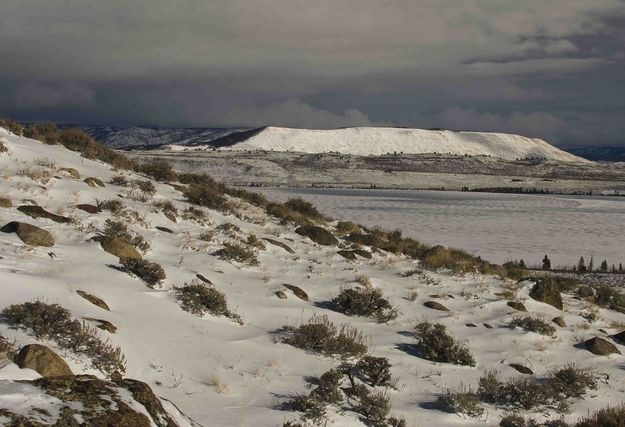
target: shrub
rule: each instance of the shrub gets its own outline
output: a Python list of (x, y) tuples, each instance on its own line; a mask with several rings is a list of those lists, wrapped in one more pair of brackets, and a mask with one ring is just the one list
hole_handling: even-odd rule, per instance
[(249, 249), (246, 247), (238, 244), (225, 242), (223, 248), (215, 253), (218, 256), (222, 259), (230, 261), (234, 261), (253, 266), (260, 265), (256, 255), (254, 251)]
[(623, 420), (625, 420), (625, 404), (621, 404), (613, 407), (607, 407), (597, 411), (590, 415), (582, 419), (575, 424), (575, 427), (622, 427), (624, 424)]
[(12, 360), (17, 352), (17, 348), (15, 344), (15, 342), (12, 342), (0, 335), (0, 356), (2, 355), (6, 355), (6, 357), (10, 360)]
[(240, 233), (241, 231), (240, 227), (236, 226), (235, 224), (229, 223), (223, 223), (216, 227), (216, 231), (217, 230), (231, 237), (235, 237), (236, 233)]
[(594, 285), (590, 287), (580, 287), (578, 291), (579, 296), (585, 299), (593, 302), (602, 307), (625, 313), (625, 295), (615, 288), (607, 285)]
[(183, 218), (187, 220), (191, 221), (203, 226), (210, 225), (211, 221), (210, 222), (210, 217), (208, 213), (202, 209), (191, 206), (183, 212)]
[(115, 371), (125, 372), (125, 359), (119, 348), (115, 348), (107, 341), (103, 341), (98, 335), (96, 330), (72, 318), (69, 311), (58, 304), (48, 304), (38, 301), (12, 305), (2, 311), (3, 320), (13, 327), (30, 330), (37, 340), (45, 339), (53, 341), (62, 348), (71, 350), (78, 354), (84, 355), (91, 359), (92, 366), (96, 369), (109, 374)]
[(374, 427), (383, 427), (387, 426), (387, 418), (391, 407), (390, 404), (390, 400), (387, 394), (381, 391), (372, 391), (362, 385), (355, 386), (353, 391), (358, 402), (354, 407), (354, 411), (363, 415), (366, 419), (368, 424)]
[(177, 180), (177, 174), (173, 169), (171, 164), (164, 159), (157, 158), (157, 159), (150, 160), (143, 163), (138, 166), (138, 171), (143, 173), (149, 176), (158, 181), (164, 181), (164, 182)]
[(383, 357), (368, 356), (368, 355), (360, 359), (354, 364), (345, 364), (343, 368), (349, 376), (354, 376), (372, 387), (379, 386), (390, 386), (392, 378), (390, 371), (391, 365), (387, 358)]
[(55, 124), (51, 123), (37, 123), (29, 125), (23, 128), (23, 136), (29, 138), (35, 139), (43, 142), (47, 144), (55, 144), (59, 142), (59, 130)]
[(305, 201), (300, 198), (293, 198), (284, 203), (284, 206), (289, 209), (300, 214), (304, 217), (309, 218), (313, 220), (323, 220), (324, 216), (309, 202)]
[(3, 127), (16, 135), (21, 136), (23, 132), (23, 128), (22, 124), (15, 120), (7, 118), (0, 118), (0, 127)]
[(169, 200), (163, 200), (160, 200), (152, 202), (152, 205), (158, 209), (159, 209), (165, 212), (170, 212), (175, 215), (177, 215), (178, 211), (175, 205)]
[(362, 232), (361, 231), (360, 227), (356, 224), (352, 222), (346, 221), (348, 222), (338, 222), (336, 226), (336, 230), (339, 234), (344, 235), (348, 235), (352, 233), (353, 233), (357, 234)]
[(166, 279), (166, 275), (163, 269), (159, 264), (142, 259), (137, 259), (125, 258), (120, 260), (121, 263), (125, 270), (130, 273), (135, 275), (145, 282), (151, 287), (153, 287), (159, 284)]
[(148, 180), (144, 180), (134, 179), (136, 180), (132, 180), (131, 185), (132, 187), (137, 189), (144, 193), (145, 195), (152, 196), (157, 193), (156, 192), (157, 190), (156, 186), (153, 181)]
[(205, 185), (192, 184), (187, 188), (183, 189), (183, 193), (191, 203), (213, 209), (223, 211), (227, 211), (229, 208), (227, 201), (222, 192), (219, 191), (213, 187)]
[(124, 203), (121, 200), (117, 199), (109, 199), (111, 200), (101, 201), (103, 202), (95, 201), (99, 209), (112, 211), (111, 212), (114, 214), (121, 212), (125, 207)]
[(133, 245), (142, 251), (147, 252), (150, 248), (150, 244), (138, 233), (130, 231), (126, 225), (123, 222), (107, 219), (105, 223), (105, 227), (103, 234), (110, 237), (117, 237)]
[(111, 179), (110, 183), (116, 185), (125, 187), (129, 185), (129, 182), (127, 176), (121, 174), (117, 174)]
[(354, 315), (368, 317), (373, 317), (384, 322), (395, 319), (399, 314), (397, 309), (393, 308), (388, 299), (384, 298), (382, 290), (371, 286), (356, 288), (348, 288), (341, 291), (339, 295), (332, 300), (332, 303), (337, 310), (351, 316)]
[(255, 235), (253, 234), (249, 234), (246, 240), (247, 245), (260, 250), (265, 250), (266, 248), (265, 244)]
[(242, 321), (239, 315), (231, 311), (228, 307), (226, 298), (224, 294), (213, 287), (198, 283), (193, 282), (190, 284), (184, 284), (184, 286), (175, 288), (177, 298), (180, 304), (182, 309), (195, 315), (200, 317), (208, 313), (217, 316), (224, 316), (231, 319), (242, 325)]
[(282, 223), (292, 222), (299, 225), (307, 225), (311, 224), (311, 218), (283, 204), (275, 203), (268, 203), (265, 208), (267, 214), (275, 217), (281, 220)]
[(437, 397), (437, 402), (443, 410), (454, 413), (463, 414), (472, 417), (478, 417), (484, 414), (484, 410), (476, 394), (470, 391), (471, 390), (454, 392), (449, 390), (444, 394)]
[(0, 154), (8, 152), (8, 149), (4, 141), (0, 140)]
[(414, 336), (418, 339), (417, 349), (424, 358), (437, 362), (450, 363), (461, 365), (475, 366), (475, 361), (467, 348), (459, 343), (451, 336), (447, 334), (445, 326), (439, 323), (433, 323), (428, 321), (424, 321), (416, 325)]
[(569, 364), (564, 367), (550, 374), (546, 382), (545, 387), (547, 387), (552, 398), (559, 400), (570, 398), (568, 397), (580, 398), (585, 394), (586, 390), (597, 390), (597, 377), (590, 371), (578, 368), (571, 364)]
[(309, 351), (323, 354), (327, 356), (337, 356), (343, 358), (357, 357), (366, 354), (368, 351), (364, 335), (346, 323), (338, 329), (326, 316), (320, 316), (314, 315), (305, 323), (297, 327), (289, 326), (285, 326), (279, 331), (282, 333), (281, 342)]
[(555, 335), (556, 329), (549, 323), (539, 318), (529, 316), (525, 317), (521, 316), (516, 316), (518, 317), (513, 318), (509, 325), (509, 326), (514, 327), (520, 327), (527, 331), (535, 332), (544, 335), (552, 336)]

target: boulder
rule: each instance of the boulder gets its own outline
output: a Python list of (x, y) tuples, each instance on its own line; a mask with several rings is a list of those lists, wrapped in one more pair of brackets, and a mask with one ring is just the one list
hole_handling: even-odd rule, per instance
[(84, 317), (85, 320), (90, 321), (96, 323), (96, 327), (102, 330), (104, 330), (110, 333), (115, 333), (117, 329), (117, 327), (112, 324), (112, 323), (102, 319), (93, 318), (89, 317)]
[(156, 226), (155, 228), (160, 231), (167, 233), (172, 233), (174, 232), (170, 229), (165, 227), (160, 226)]
[(89, 177), (84, 180), (85, 184), (86, 183), (91, 187), (105, 187), (105, 185), (100, 179), (93, 177)]
[(91, 214), (97, 214), (101, 212), (101, 210), (98, 206), (90, 204), (80, 204), (76, 205), (76, 208), (84, 211)]
[(310, 225), (306, 225), (298, 228), (294, 231), (299, 235), (307, 237), (314, 242), (321, 245), (328, 246), (336, 246), (339, 242), (330, 232), (325, 229), (321, 227)]
[(599, 337), (595, 337), (588, 340), (583, 343), (584, 347), (593, 354), (598, 355), (621, 354), (621, 352), (617, 349), (615, 345), (608, 341)]
[(436, 301), (428, 301), (424, 303), (424, 306), (429, 308), (432, 309), (442, 311), (450, 311), (449, 309), (440, 303)]
[(372, 259), (372, 254), (369, 252), (363, 249), (356, 249), (351, 251), (353, 252), (353, 253), (366, 259)]
[(71, 370), (65, 361), (52, 350), (45, 346), (37, 344), (25, 345), (14, 358), (14, 362), (22, 369), (27, 368), (32, 369), (39, 373), (42, 377), (55, 377), (73, 375)]
[(208, 285), (213, 285), (213, 282), (201, 274), (197, 273), (196, 276), (197, 278), (205, 283), (210, 284)]
[(0, 208), (10, 208), (13, 206), (11, 200), (7, 198), (4, 198), (0, 197)]
[(99, 236), (93, 239), (99, 242), (103, 250), (107, 252), (120, 258), (138, 259), (142, 259), (141, 255), (133, 245), (120, 238), (116, 237), (104, 236)]
[(64, 172), (76, 179), (80, 179), (81, 177), (79, 171), (73, 168), (65, 167), (66, 168), (61, 168), (60, 167), (59, 172)]
[(520, 373), (527, 375), (533, 375), (534, 373), (531, 369), (523, 365), (515, 363), (512, 363), (508, 365)]
[(294, 254), (295, 252), (287, 245), (283, 243), (273, 239), (269, 238), (264, 238), (262, 239), (273, 245), (280, 247), (289, 253)]
[(91, 303), (99, 307), (108, 311), (110, 311), (110, 310), (107, 304), (101, 299), (84, 291), (80, 290), (75, 291), (77, 294)]
[(357, 258), (354, 252), (352, 251), (345, 250), (341, 250), (337, 252), (340, 255), (344, 258), (351, 261), (355, 261)]
[(35, 219), (40, 218), (44, 218), (49, 219), (58, 223), (67, 223), (71, 221), (69, 218), (52, 213), (45, 210), (41, 206), (26, 205), (22, 205), (17, 208), (18, 211)]
[(281, 299), (286, 299), (288, 298), (286, 293), (282, 291), (276, 291), (275, 293), (278, 298)]
[(175, 223), (177, 223), (177, 219), (175, 213), (169, 210), (166, 210), (162, 212), (166, 218)]
[(625, 345), (625, 330), (613, 336), (614, 340), (621, 344)]
[(552, 306), (560, 310), (563, 310), (563, 303), (559, 288), (554, 279), (550, 277), (543, 277), (538, 278), (537, 282), (532, 288), (529, 295), (535, 300)]
[(297, 286), (288, 284), (283, 284), (283, 286), (292, 291), (296, 297), (305, 301), (306, 301), (310, 300), (306, 292)]
[(21, 222), (13, 221), (0, 228), (0, 231), (7, 233), (16, 233), (21, 240), (28, 245), (50, 247), (54, 245), (54, 239), (51, 233), (46, 230), (30, 224)]
[(567, 327), (567, 325), (565, 321), (562, 317), (559, 316), (554, 318), (551, 321), (560, 327)]
[(527, 310), (523, 303), (515, 301), (510, 301), (506, 304), (510, 307), (518, 311), (527, 312)]

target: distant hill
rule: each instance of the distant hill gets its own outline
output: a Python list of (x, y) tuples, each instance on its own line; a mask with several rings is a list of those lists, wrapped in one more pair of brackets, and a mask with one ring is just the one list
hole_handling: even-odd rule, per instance
[(267, 127), (254, 132), (247, 131), (244, 138), (237, 138), (237, 133), (215, 140), (210, 144), (224, 146), (229, 145), (223, 143), (225, 139), (233, 141), (229, 148), (233, 150), (258, 150), (289, 151), (311, 153), (334, 152), (358, 155), (380, 155), (393, 152), (409, 154), (434, 153), (479, 156), (490, 156), (510, 160), (530, 158), (539, 158), (570, 162), (583, 162), (587, 160), (561, 150), (540, 139), (500, 133), (475, 132), (377, 127), (362, 127), (326, 130), (313, 130), (271, 127)]
[(601, 147), (585, 147), (563, 148), (563, 150), (575, 155), (589, 160), (596, 161), (621, 162), (625, 162), (625, 147), (603, 146)]

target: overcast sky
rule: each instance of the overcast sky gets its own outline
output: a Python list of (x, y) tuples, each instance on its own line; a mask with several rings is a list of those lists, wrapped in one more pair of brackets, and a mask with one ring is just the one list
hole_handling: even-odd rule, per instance
[(2, 0), (0, 8), (0, 114), (21, 119), (93, 124), (173, 126), (251, 126), (274, 125), (313, 128), (371, 125), (390, 125), (514, 132), (544, 138), (561, 146), (625, 144), (625, 0), (108, 0)]

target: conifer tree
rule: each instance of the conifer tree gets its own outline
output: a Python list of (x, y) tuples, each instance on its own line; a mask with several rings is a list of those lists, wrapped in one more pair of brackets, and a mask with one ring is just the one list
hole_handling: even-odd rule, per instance
[(608, 270), (608, 265), (606, 260), (603, 260), (600, 266), (600, 270), (603, 272), (607, 272)]
[(577, 270), (581, 272), (586, 271), (586, 267), (584, 258), (583, 256), (579, 259), (578, 263)]
[(550, 270), (551, 268), (551, 262), (546, 253), (542, 261), (542, 269), (545, 270)]

